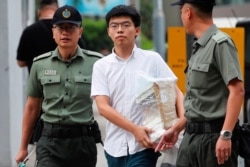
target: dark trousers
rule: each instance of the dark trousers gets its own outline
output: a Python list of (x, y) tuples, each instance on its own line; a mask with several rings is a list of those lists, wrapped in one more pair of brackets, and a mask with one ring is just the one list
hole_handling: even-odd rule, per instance
[(237, 167), (238, 159), (237, 161), (238, 155), (239, 145), (237, 135), (234, 134), (232, 140), (232, 152), (228, 160), (222, 165), (218, 165), (215, 150), (217, 141), (220, 135), (219, 133), (223, 124), (223, 119), (222, 121), (218, 121), (197, 123), (192, 122), (188, 122), (186, 127), (186, 131), (181, 144), (179, 150), (177, 157), (176, 167)]
[(70, 130), (66, 128), (46, 128), (45, 124), (45, 128), (42, 132), (42, 135), (40, 139), (37, 144), (36, 151), (37, 162), (36, 163), (36, 167), (95, 167), (97, 160), (97, 150), (95, 140), (91, 135), (89, 135), (87, 131), (83, 130), (79, 131), (75, 129)]
[(160, 153), (158, 152), (154, 152), (154, 150), (152, 149), (145, 149), (144, 151), (138, 152), (134, 154), (121, 157), (114, 157), (110, 155), (105, 151), (105, 154), (108, 164), (109, 167), (155, 167), (157, 162), (157, 160), (160, 155)]

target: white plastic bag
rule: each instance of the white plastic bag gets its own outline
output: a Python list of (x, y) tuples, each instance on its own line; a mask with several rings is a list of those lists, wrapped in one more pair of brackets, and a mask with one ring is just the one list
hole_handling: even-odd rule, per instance
[(138, 72), (140, 73), (136, 73), (137, 80), (136, 85), (136, 103), (143, 109), (144, 115), (144, 120), (143, 125), (152, 129), (154, 132), (150, 134), (150, 138), (153, 142), (157, 142), (163, 134), (165, 130), (172, 126), (175, 122), (177, 118), (176, 107), (175, 109), (176, 97), (176, 92), (175, 88), (176, 84), (176, 78), (155, 78), (148, 76), (142, 72)]

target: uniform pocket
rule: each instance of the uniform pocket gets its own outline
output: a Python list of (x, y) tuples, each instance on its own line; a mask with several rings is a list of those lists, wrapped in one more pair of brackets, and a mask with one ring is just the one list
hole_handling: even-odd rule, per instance
[(192, 88), (204, 89), (208, 87), (208, 81), (207, 77), (208, 77), (209, 66), (211, 65), (207, 64), (197, 63), (199, 64), (193, 64), (193, 66), (191, 68), (192, 72), (190, 76), (190, 84)]
[(74, 75), (74, 79), (76, 83), (89, 83), (90, 85), (91, 81), (91, 77), (89, 76), (80, 75), (76, 75), (75, 77)]
[(43, 85), (43, 89), (44, 97), (47, 98), (53, 98), (57, 97), (58, 93), (56, 93), (59, 87), (58, 84), (59, 86), (61, 79), (60, 81), (60, 76), (58, 75), (54, 76), (43, 76), (41, 79), (41, 84)]
[(76, 87), (74, 95), (77, 96), (90, 96), (91, 82), (91, 76), (79, 75), (75, 75), (74, 78), (75, 85)]

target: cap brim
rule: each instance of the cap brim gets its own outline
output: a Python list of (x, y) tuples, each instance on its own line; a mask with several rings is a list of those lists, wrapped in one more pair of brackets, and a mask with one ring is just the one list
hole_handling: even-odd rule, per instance
[(183, 2), (179, 1), (180, 2), (176, 2), (169, 5), (172, 6), (183, 5)]
[(75, 21), (65, 20), (61, 20), (63, 21), (58, 21), (52, 24), (59, 25), (57, 24), (68, 23), (74, 24), (79, 26), (80, 24), (81, 26), (81, 22), (79, 21)]

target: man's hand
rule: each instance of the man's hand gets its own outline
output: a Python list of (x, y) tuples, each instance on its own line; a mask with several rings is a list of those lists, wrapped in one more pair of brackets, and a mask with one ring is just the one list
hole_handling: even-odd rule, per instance
[(165, 132), (161, 138), (159, 143), (155, 146), (155, 152), (160, 151), (167, 149), (169, 149), (173, 147), (177, 141), (178, 139), (178, 132), (175, 132), (173, 129), (169, 128), (169, 129), (165, 131)]
[(149, 135), (149, 134), (153, 132), (152, 130), (146, 127), (142, 126), (138, 126), (134, 129), (133, 134), (138, 142), (144, 147), (147, 148), (153, 148), (153, 142), (150, 140)]
[(231, 150), (232, 144), (231, 139), (224, 139), (221, 137), (219, 137), (216, 144), (216, 151), (215, 149), (217, 160), (219, 165), (222, 164), (224, 164), (228, 159), (231, 154)]

